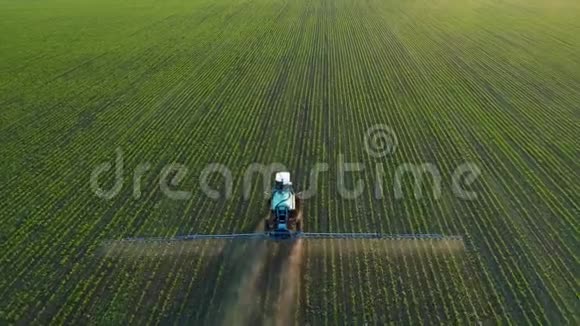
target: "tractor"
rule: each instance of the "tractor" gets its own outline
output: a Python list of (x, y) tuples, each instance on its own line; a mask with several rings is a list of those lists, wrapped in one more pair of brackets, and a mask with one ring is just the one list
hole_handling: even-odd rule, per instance
[(268, 207), (269, 213), (264, 222), (264, 231), (270, 234), (270, 237), (277, 239), (287, 239), (292, 237), (293, 233), (302, 232), (303, 223), (302, 214), (302, 202), (293, 189), (289, 172), (278, 172), (275, 176), (275, 183), (268, 201)]

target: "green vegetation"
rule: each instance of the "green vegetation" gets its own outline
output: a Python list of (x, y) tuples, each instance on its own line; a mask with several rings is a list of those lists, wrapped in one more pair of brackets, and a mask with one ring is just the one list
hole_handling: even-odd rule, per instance
[[(176, 234), (251, 232), (265, 215), (261, 179), (254, 179), (251, 200), (243, 200), (242, 178), (249, 164), (281, 162), (289, 168), (299, 189), (310, 185), (309, 170), (318, 162), (328, 162), (331, 170), (320, 175), (318, 194), (306, 202), (306, 229), (310, 231), (461, 234), (469, 238), (474, 250), (460, 254), (414, 251), (402, 254), (373, 243), (308, 246), (296, 298), (299, 308), (293, 316), (300, 324), (424, 323), (463, 324), (487, 323), (578, 324), (578, 257), (580, 93), (580, 3), (576, 0), (308, 0), (79, 0), (0, 1), (0, 323), (159, 323), (216, 324), (227, 310), (222, 300), (239, 268), (240, 259), (202, 246), (201, 252), (170, 256), (168, 247), (140, 259), (109, 259), (100, 252), (104, 240), (136, 236), (171, 236)], [(437, 166), (443, 177), (441, 198), (432, 196), (426, 183), (422, 200), (413, 197), (410, 180), (405, 198), (396, 199), (391, 188), (397, 165), (428, 162)], [(103, 162), (114, 162), (117, 147), (123, 150), (124, 188), (111, 201), (98, 198), (89, 186), (90, 171)], [(208, 163), (222, 163), (234, 173), (233, 195), (228, 199), (210, 200), (199, 187), (199, 176)], [(391, 157), (379, 159), (367, 155), (364, 146), (365, 130), (378, 123), (392, 127), (400, 144)], [(158, 186), (161, 169), (171, 161), (186, 165), (190, 172), (178, 188), (192, 191), (192, 198), (181, 202), (164, 197)], [(337, 192), (337, 163), (341, 154), (347, 162), (363, 162), (364, 172), (349, 176), (348, 185), (357, 177), (365, 181), (364, 195), (356, 200), (341, 199)], [(450, 177), (457, 166), (469, 160), (481, 168), (482, 174), (469, 188), (478, 194), (477, 200), (461, 200), (451, 190)], [(143, 179), (141, 198), (133, 198), (132, 169), (147, 161), (152, 167)], [(378, 163), (386, 170), (384, 199), (374, 199), (374, 171)], [(266, 279), (259, 304), (275, 299), (276, 275)], [(350, 245), (364, 247), (359, 256), (348, 255)], [(259, 321), (272, 311), (265, 308)], [(217, 174), (211, 184), (220, 185)]]

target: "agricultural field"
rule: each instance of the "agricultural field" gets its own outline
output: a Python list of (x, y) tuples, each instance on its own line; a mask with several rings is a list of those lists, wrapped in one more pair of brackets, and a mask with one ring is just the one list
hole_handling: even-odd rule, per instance
[[(0, 324), (181, 324), (198, 325), (269, 324), (284, 325), (389, 324), (579, 324), (580, 109), (580, 1), (574, 0), (269, 0), (0, 0)], [(211, 234), (260, 231), (267, 211), (262, 178), (244, 178), (256, 164), (286, 166), (297, 190), (317, 189), (303, 204), (306, 232), (376, 232), (392, 234), (431, 233), (462, 236), (465, 242), (375, 241), (326, 240), (288, 244), (220, 242), (123, 244), (114, 240), (132, 237), (168, 237), (194, 233)], [(440, 178), (426, 175), (418, 185), (410, 174), (398, 179), (402, 167), (428, 168)], [(470, 167), (462, 187), (474, 196), (462, 196), (455, 187), (456, 170)], [(369, 132), (378, 126), (388, 139), (369, 145)], [(352, 189), (362, 181), (361, 193), (348, 199), (343, 189)], [(343, 163), (357, 163), (359, 171), (344, 174)], [(321, 164), (327, 168), (316, 179), (311, 172)], [(94, 188), (95, 174), (105, 191), (105, 196)], [(186, 167), (185, 177), (166, 167)], [(170, 177), (169, 192), (159, 184)]]

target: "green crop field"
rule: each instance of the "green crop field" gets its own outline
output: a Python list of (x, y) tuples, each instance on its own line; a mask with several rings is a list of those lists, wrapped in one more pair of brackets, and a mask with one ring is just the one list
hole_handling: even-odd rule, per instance
[[(274, 324), (326, 325), (345, 324), (579, 324), (580, 111), (580, 1), (571, 0), (0, 0), (0, 324), (187, 324), (191, 325)], [(291, 172), (296, 190), (317, 189), (303, 202), (306, 232), (432, 233), (463, 236), (464, 243), (443, 242), (425, 246), (421, 241), (317, 241), (289, 248), (284, 244), (223, 242), (126, 244), (113, 241), (129, 237), (166, 237), (198, 233), (254, 232), (268, 213), (261, 174), (244, 178), (259, 163), (266, 166), (283, 165)], [(345, 173), (345, 163), (355, 163), (357, 170)], [(376, 137), (368, 133), (380, 127), (383, 133)], [(325, 166), (316, 179), (310, 171)], [(346, 193), (361, 184), (360, 194)], [(263, 179), (271, 185), (271, 173)]]

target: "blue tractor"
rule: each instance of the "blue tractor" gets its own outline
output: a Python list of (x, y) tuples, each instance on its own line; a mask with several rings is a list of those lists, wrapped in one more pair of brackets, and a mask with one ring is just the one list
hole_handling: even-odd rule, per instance
[(276, 239), (289, 239), (297, 232), (302, 232), (302, 217), (301, 200), (296, 195), (292, 186), (289, 172), (277, 172), (275, 178), (275, 184), (268, 202), (270, 213), (264, 223), (264, 228), (265, 232), (269, 233), (270, 237)]

